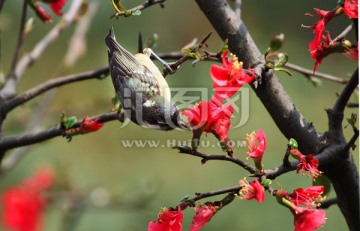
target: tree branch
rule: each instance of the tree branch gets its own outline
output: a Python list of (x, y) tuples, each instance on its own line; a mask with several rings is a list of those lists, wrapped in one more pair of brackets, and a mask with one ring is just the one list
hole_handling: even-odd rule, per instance
[(285, 66), (286, 67), (293, 70), (303, 74), (307, 77), (312, 76), (318, 77), (324, 79), (340, 83), (344, 83), (342, 84), (349, 82), (346, 79), (330, 75), (325, 73), (317, 72), (313, 73), (313, 70), (307, 69), (294, 64), (288, 63), (286, 63)]
[[(36, 132), (18, 136), (12, 137), (2, 137), (0, 140), (0, 149), (3, 153), (7, 150), (24, 146), (34, 144), (48, 140), (55, 137), (64, 135), (65, 129), (58, 124), (40, 132)], [(110, 112), (108, 113), (102, 114), (98, 116), (91, 118), (93, 120), (99, 117), (99, 123), (105, 123), (110, 121), (117, 120), (123, 121), (123, 114), (116, 112)], [(80, 126), (81, 122), (82, 121), (78, 121), (72, 128), (76, 128)], [(4, 157), (0, 156), (0, 160)]]
[(323, 209), (326, 209), (332, 206), (333, 205), (337, 205), (337, 198), (333, 198), (326, 200), (322, 202), (321, 201), (321, 205), (317, 208)]
[(95, 78), (100, 80), (104, 79), (107, 74), (108, 76), (109, 70), (107, 66), (101, 68), (81, 73), (66, 76), (62, 77), (58, 77), (47, 81), (30, 89), (25, 92), (10, 99), (6, 102), (7, 106), (7, 110), (9, 111), (22, 104), (47, 91), (52, 89), (58, 87), (75, 82), (91, 79), (95, 79)]
[(125, 11), (120, 12), (115, 15), (117, 17), (121, 16), (125, 16), (132, 13), (136, 11), (141, 11), (153, 5), (157, 4), (161, 4), (165, 2), (167, 0), (149, 0), (144, 3), (138, 6)]
[(359, 83), (359, 72), (358, 67), (354, 72), (350, 80), (345, 87), (332, 108), (333, 112), (338, 113), (343, 113), (344, 110), (352, 94), (357, 87)]
[(27, 0), (23, 0), (23, 7), (21, 16), (20, 25), (18, 36), (18, 38), (14, 53), (13, 58), (8, 76), (8, 78), (11, 78), (14, 74), (16, 66), (17, 65), (20, 52), (24, 39), (24, 30), (27, 12), (27, 4), (28, 4)]
[(206, 198), (211, 197), (228, 193), (234, 193), (234, 194), (239, 192), (242, 187), (239, 184), (238, 186), (234, 186), (229, 188), (221, 189), (216, 191), (212, 191), (204, 193), (196, 193), (195, 192), (196, 196), (188, 200), (193, 201), (197, 201)]
[(192, 150), (191, 148), (179, 146), (180, 147), (176, 147), (179, 151), (181, 153), (188, 154), (194, 156), (196, 156), (202, 158), (202, 161), (200, 161), (204, 164), (206, 161), (211, 160), (217, 160), (228, 161), (236, 164), (240, 166), (252, 174), (254, 174), (258, 173), (258, 170), (249, 165), (243, 161), (233, 156), (223, 155), (209, 155), (196, 151)]
[(0, 97), (5, 98), (3, 99), (8, 99), (14, 96), (16, 92), (16, 88), (24, 73), (26, 69), (38, 59), (42, 54), (47, 47), (58, 38), (62, 31), (71, 24), (76, 17), (79, 10), (82, 4), (83, 0), (73, 0), (69, 10), (63, 17), (61, 21), (57, 24), (55, 26), (43, 39), (38, 42), (34, 48), (30, 53), (23, 56), (17, 64), (13, 75), (6, 81), (3, 87), (0, 91)]
[(354, 24), (350, 24), (343, 32), (333, 39), (330, 43), (330, 45), (332, 45), (341, 40), (345, 38), (354, 28)]

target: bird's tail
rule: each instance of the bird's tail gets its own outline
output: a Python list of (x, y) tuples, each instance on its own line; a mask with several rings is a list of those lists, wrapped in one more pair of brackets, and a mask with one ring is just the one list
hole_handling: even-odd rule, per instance
[(105, 42), (108, 48), (109, 54), (110, 56), (115, 51), (119, 51), (124, 50), (116, 40), (113, 27), (111, 26), (107, 35), (105, 38)]
[(138, 65), (139, 65), (138, 62), (131, 53), (130, 53), (117, 42), (115, 36), (114, 30), (112, 26), (111, 26), (109, 30), (108, 34), (105, 38), (105, 42), (108, 48), (108, 52), (109, 60), (115, 57), (115, 62), (119, 63), (120, 66), (124, 66), (124, 68), (133, 68), (129, 66)]

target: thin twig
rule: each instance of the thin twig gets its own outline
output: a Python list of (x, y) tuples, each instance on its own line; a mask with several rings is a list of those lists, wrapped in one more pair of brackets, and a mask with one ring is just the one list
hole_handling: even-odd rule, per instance
[(8, 73), (8, 78), (12, 78), (10, 77), (15, 74), (15, 69), (18, 62), (20, 51), (22, 47), (24, 39), (24, 31), (26, 18), (27, 12), (27, 4), (28, 4), (27, 0), (23, 0), (23, 7), (21, 16), (20, 25), (18, 36), (18, 38), (14, 53), (12, 62), (10, 68), (9, 75)]
[(115, 15), (115, 17), (124, 16), (130, 15), (134, 12), (139, 11), (141, 11), (153, 5), (157, 4), (161, 4), (165, 2), (167, 0), (150, 0), (140, 5), (125, 11), (120, 12)]
[(344, 110), (352, 94), (357, 87), (359, 82), (359, 69), (357, 68), (354, 72), (351, 78), (345, 87), (336, 101), (332, 109), (335, 113), (343, 113)]
[(320, 203), (322, 204), (318, 207), (321, 209), (326, 209), (333, 205), (336, 205), (338, 202), (337, 198), (333, 198), (326, 200)]
[[(191, 59), (191, 57), (184, 55), (174, 63), (170, 64), (170, 67), (174, 70), (175, 70), (183, 63), (189, 59)], [(200, 49), (204, 46), (206, 42), (210, 37), (212, 33), (213, 32), (209, 32), (199, 43), (198, 46), (192, 49), (191, 52), (193, 52)], [(165, 76), (166, 78), (167, 73), (165, 70), (163, 73), (164, 78)]]
[(234, 186), (229, 188), (221, 189), (216, 191), (212, 191), (204, 193), (196, 193), (195, 192), (196, 196), (188, 200), (191, 201), (197, 201), (202, 199), (219, 195), (230, 193), (235, 193), (233, 194), (240, 192), (238, 191), (242, 188), (239, 184), (238, 186)]
[(194, 156), (196, 156), (202, 158), (202, 163), (205, 163), (206, 161), (213, 160), (219, 160), (228, 161), (236, 164), (240, 166), (252, 174), (255, 174), (259, 172), (258, 170), (249, 165), (243, 161), (233, 156), (223, 155), (210, 155), (206, 154), (196, 151), (183, 147), (179, 146), (181, 147), (177, 147), (180, 153), (188, 154)]
[(313, 73), (313, 70), (307, 69), (294, 64), (288, 63), (286, 63), (285, 66), (286, 67), (293, 70), (303, 74), (308, 77), (309, 76), (313, 76), (328, 80), (344, 84), (348, 82), (346, 79), (330, 75), (325, 73), (317, 72)]
[(353, 24), (350, 24), (343, 32), (333, 39), (330, 43), (330, 45), (332, 45), (339, 41), (343, 39), (353, 30), (354, 26)]
[(95, 15), (98, 11), (99, 2), (90, 2), (85, 14), (81, 16), (81, 20), (76, 24), (76, 28), (70, 40), (67, 53), (66, 54), (64, 60), (64, 65), (67, 67), (73, 67), (79, 58), (85, 55), (87, 48), (87, 44), (86, 36), (90, 28), (91, 23), (94, 18)]
[(235, 0), (235, 13), (238, 18), (241, 18), (241, 10), (242, 0)]
[(85, 72), (70, 75), (62, 77), (58, 77), (47, 81), (34, 87), (34, 88), (30, 89), (23, 93), (12, 98), (6, 103), (8, 106), (8, 111), (9, 111), (18, 106), (28, 101), (41, 94), (54, 88), (58, 87), (75, 82), (91, 79), (98, 79), (102, 80), (106, 76), (108, 75), (109, 71), (108, 66), (106, 66), (101, 68)]
[(38, 42), (31, 52), (23, 56), (17, 64), (14, 73), (11, 78), (7, 80), (0, 92), (0, 97), (3, 97), (4, 99), (8, 99), (14, 96), (16, 92), (16, 88), (24, 73), (26, 69), (38, 59), (42, 54), (47, 47), (58, 38), (62, 31), (71, 24), (76, 17), (79, 10), (82, 4), (83, 0), (73, 0), (69, 10), (63, 17), (61, 21), (57, 24), (54, 27), (43, 39)]

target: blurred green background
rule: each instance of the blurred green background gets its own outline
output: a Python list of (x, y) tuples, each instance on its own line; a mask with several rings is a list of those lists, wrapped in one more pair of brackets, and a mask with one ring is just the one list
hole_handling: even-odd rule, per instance
[[(77, 136), (69, 143), (62, 136), (27, 148), (25, 156), (14, 169), (1, 177), (0, 192), (32, 174), (39, 165), (51, 165), (58, 176), (55, 190), (62, 191), (65, 184), (72, 189), (74, 198), (82, 198), (85, 206), (69, 220), (77, 222), (74, 230), (138, 231), (147, 229), (148, 222), (156, 219), (161, 207), (176, 206), (180, 199), (187, 195), (193, 196), (195, 192), (205, 192), (237, 185), (239, 180), (247, 176), (247, 172), (230, 162), (210, 161), (203, 166), (198, 158), (181, 154), (168, 147), (125, 148), (121, 140), (153, 140), (165, 145), (173, 140), (186, 141), (191, 139), (191, 133), (178, 131), (165, 132), (149, 130), (132, 124), (122, 127), (121, 122), (106, 123), (100, 131), (82, 136)], [(107, 65), (107, 52), (104, 39), (110, 25), (114, 26), (118, 41), (131, 52), (137, 52), (137, 36), (140, 31), (145, 39), (155, 33), (160, 37), (155, 52), (178, 51), (195, 37), (200, 39), (213, 29), (194, 1), (183, 1), (167, 0), (164, 9), (157, 5), (145, 10), (140, 16), (109, 18), (114, 12), (110, 1), (98, 1), (98, 8), (87, 35), (87, 53), (71, 68), (64, 67), (63, 61), (75, 26), (70, 26), (44, 53), (25, 74), (17, 92), (21, 92), (54, 77), (91, 70)], [(242, 17), (260, 50), (265, 51), (269, 41), (275, 34), (284, 33), (286, 40), (282, 50), (287, 52), (292, 63), (313, 69), (313, 62), (307, 49), (309, 43), (313, 38), (312, 30), (300, 27), (303, 25), (313, 25), (317, 20), (303, 14), (314, 13), (313, 7), (329, 10), (335, 7), (337, 1), (295, 1), (277, 1), (259, 0), (255, 1), (242, 1)], [(108, 77), (103, 80), (91, 80), (60, 87), (40, 122), (41, 129), (59, 123), (59, 114), (64, 111), (69, 116), (75, 116), (80, 119), (110, 111), (113, 94), (112, 80)], [(202, 230), (261, 230), (271, 227), (275, 230), (293, 230), (293, 217), (287, 209), (278, 205), (274, 199), (267, 194), (263, 205), (253, 201), (234, 201), (217, 214)], [(327, 131), (327, 122), (325, 110), (331, 106), (344, 85), (324, 80), (320, 87), (315, 87), (300, 74), (293, 72), (293, 78), (279, 72), (278, 77), (301, 112), (320, 132)], [(260, 102), (250, 88), (250, 99), (246, 106), (249, 110), (249, 119), (243, 126), (229, 131), (231, 140), (242, 141), (247, 133), (262, 128), (268, 137), (268, 145), (264, 158), (265, 168), (271, 168), (281, 164), (287, 141), (278, 130)], [(21, 15), (22, 1), (7, 0), (0, 15), (1, 39), (1, 68), (6, 74), (12, 59)], [(176, 74), (167, 78), (170, 87), (205, 87), (211, 90), (212, 82), (209, 75), (210, 62), (200, 62), (194, 67), (188, 62), (183, 64)], [(34, 110), (45, 98), (41, 96), (12, 111), (4, 122), (3, 132), (6, 136), (22, 134)], [(64, 222), (70, 223), (66, 212), (69, 205), (65, 200), (66, 194), (59, 194), (47, 208), (43, 226), (45, 231), (65, 230)], [(339, 54), (326, 58), (318, 70), (337, 76), (347, 78), (358, 64)], [(274, 181), (273, 187), (291, 191), (298, 187), (307, 187), (311, 185), (311, 179), (297, 175), (293, 172), (282, 176)], [(53, 24), (43, 24), (36, 16), (34, 28), (25, 40), (23, 52), (28, 52), (60, 19), (55, 16)], [(348, 230), (338, 207), (332, 206), (327, 212), (327, 218), (324, 230)], [(328, 24), (333, 36), (338, 34), (351, 23), (346, 17), (340, 17)], [(221, 46), (221, 40), (214, 32), (207, 43), (210, 51), (217, 51)], [(194, 211), (190, 208), (185, 211), (184, 230), (188, 230)], [(109, 205), (100, 207), (93, 204), (95, 197), (106, 201), (107, 195), (112, 199)], [(202, 147), (200, 151), (210, 154), (221, 154), (220, 148)], [(236, 147), (236, 156), (245, 160), (246, 148)], [(129, 8), (144, 2), (124, 0), (123, 4)], [(214, 136), (203, 135), (202, 140), (215, 142)], [(346, 118), (358, 109), (346, 109)], [(351, 137), (351, 129), (347, 128), (347, 138)], [(215, 197), (204, 201), (218, 200), (223, 197)], [(29, 15), (34, 16), (33, 10), (29, 8)], [(355, 160), (359, 162), (356, 148)]]

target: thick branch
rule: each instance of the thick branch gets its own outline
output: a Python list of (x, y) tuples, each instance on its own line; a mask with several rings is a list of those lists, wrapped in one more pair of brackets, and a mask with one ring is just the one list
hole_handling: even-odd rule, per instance
[(7, 101), (7, 110), (9, 111), (18, 106), (28, 101), (41, 94), (54, 88), (58, 87), (75, 82), (96, 78), (101, 80), (107, 75), (109, 71), (108, 66), (97, 69), (77, 74), (70, 75), (56, 78), (49, 80), (44, 83), (37, 86)]

